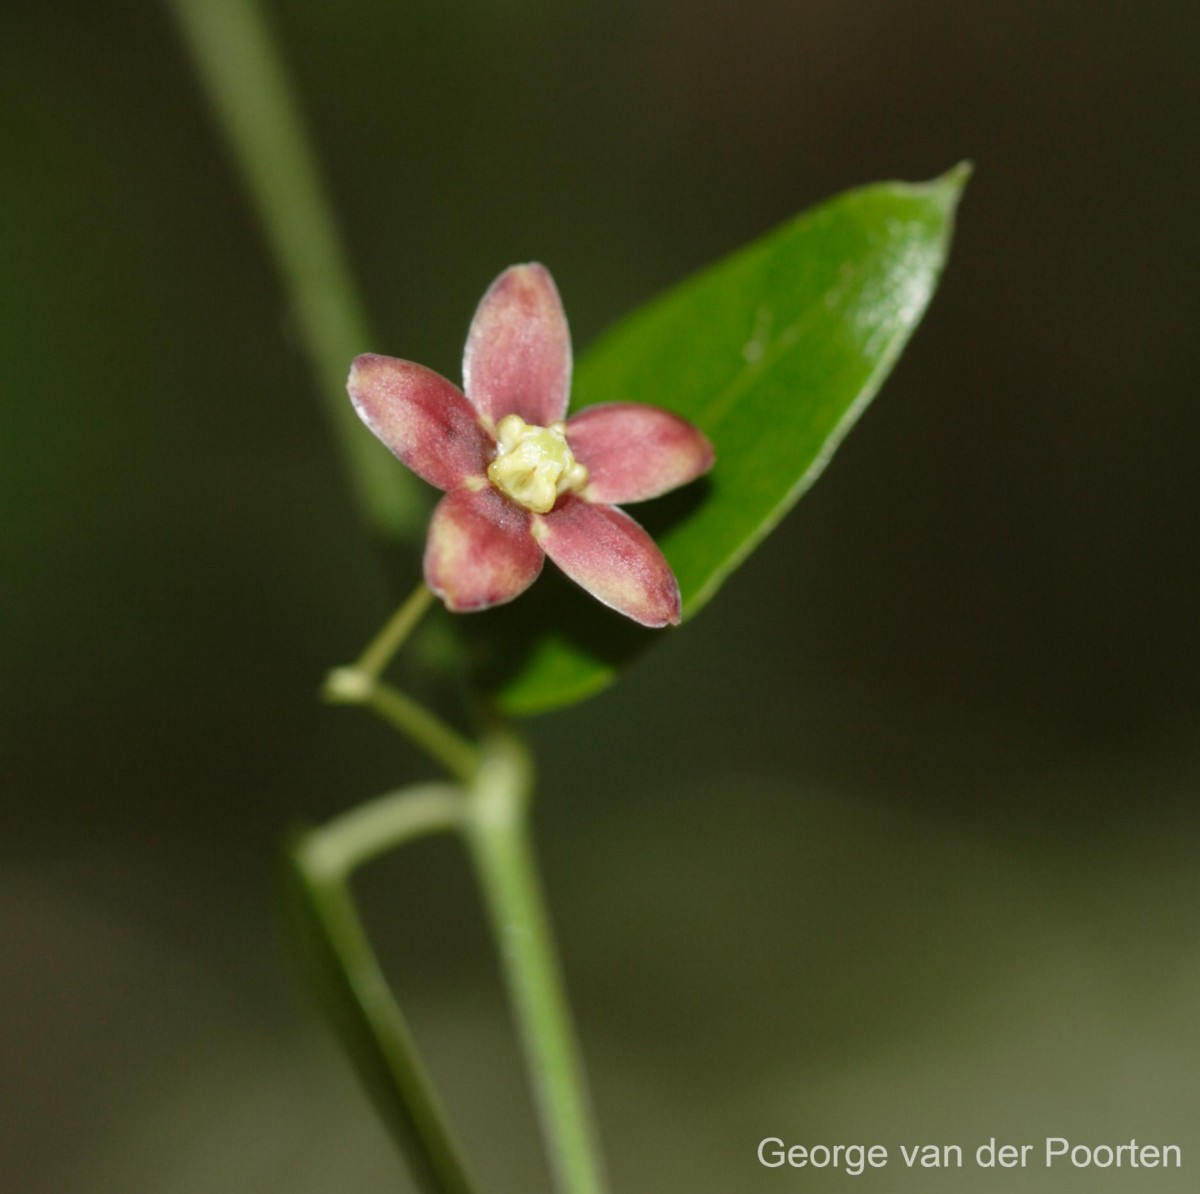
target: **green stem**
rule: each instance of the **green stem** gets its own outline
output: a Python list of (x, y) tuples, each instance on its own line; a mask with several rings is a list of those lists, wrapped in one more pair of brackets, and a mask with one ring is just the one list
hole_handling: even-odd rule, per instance
[(287, 856), (295, 927), (318, 992), (334, 1026), (380, 1112), (401, 1145), (419, 1187), (426, 1194), (472, 1194), (475, 1188), (402, 1014), (375, 957), (349, 891), (348, 878), (353, 868), (389, 849), (419, 837), (460, 828), (465, 814), (464, 793), (447, 785), (430, 785), (378, 799), (294, 840)]
[(374, 346), (320, 174), (286, 72), (254, 0), (167, 0), (176, 16), (214, 112), (240, 170), (282, 276), (323, 401), (361, 507), (371, 525), (389, 538), (413, 545), (423, 533), (424, 503), (417, 483), (359, 423), (345, 394), (345, 381), (352, 357)]
[(462, 828), (466, 818), (466, 804), (463, 790), (448, 784), (431, 783), (392, 792), (345, 812), (316, 831), (310, 831), (305, 837), (303, 851), (306, 873), (321, 881), (345, 881), (360, 866), (408, 842), (438, 833)]
[(362, 672), (355, 665), (332, 670), (324, 681), (323, 694), (330, 703), (359, 705), (369, 709), (423, 750), (463, 784), (472, 783), (478, 768), (479, 752), (472, 743), (415, 700), (399, 690)]
[(331, 703), (360, 705), (370, 709), (425, 751), (465, 785), (473, 783), (479, 764), (479, 753), (475, 746), (412, 698), (381, 680), (380, 675), (428, 609), (433, 599), (432, 591), (422, 582), (400, 607), (363, 651), (355, 664), (333, 669), (326, 678), (322, 692)]
[(381, 681), (374, 681), (362, 703), (422, 748), (465, 785), (472, 782), (479, 768), (479, 751), (470, 741), (451, 728), (409, 696)]
[(489, 740), (476, 783), (470, 789), (465, 831), (487, 908), (534, 1091), (535, 1102), (557, 1189), (563, 1194), (603, 1194), (606, 1184), (598, 1141), (586, 1096), (582, 1068), (528, 830), (532, 772), (527, 754), (515, 739), (507, 735)]
[(429, 608), (434, 595), (426, 584), (421, 583), (398, 609), (361, 654), (355, 666), (361, 672), (374, 678), (380, 677), (390, 662)]

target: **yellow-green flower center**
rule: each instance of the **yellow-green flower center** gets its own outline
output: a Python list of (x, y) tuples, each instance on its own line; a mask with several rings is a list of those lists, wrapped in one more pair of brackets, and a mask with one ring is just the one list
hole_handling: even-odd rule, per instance
[(576, 460), (566, 440), (564, 423), (558, 422), (546, 427), (528, 424), (519, 415), (511, 414), (502, 418), (497, 427), (497, 453), (487, 470), (488, 478), (497, 488), (523, 507), (536, 513), (549, 513), (560, 494), (581, 491), (588, 483), (588, 469)]

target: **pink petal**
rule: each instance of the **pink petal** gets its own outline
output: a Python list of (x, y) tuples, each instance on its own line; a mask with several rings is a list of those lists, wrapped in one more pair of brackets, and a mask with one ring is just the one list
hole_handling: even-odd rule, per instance
[(489, 486), (481, 489), (462, 488), (451, 491), (437, 504), (431, 521), (424, 559), (425, 581), (453, 612), (470, 612), (511, 601), (532, 584), (542, 569), (543, 552), (531, 534), (531, 513), (504, 498)]
[(534, 517), (534, 533), (549, 557), (572, 579), (604, 604), (646, 626), (657, 627), (679, 623), (681, 606), (678, 584), (667, 561), (651, 538), (632, 518), (612, 506), (594, 504), (569, 496), (547, 515)]
[(655, 497), (688, 483), (709, 470), (715, 460), (712, 446), (704, 435), (680, 416), (651, 406), (626, 403), (613, 403), (591, 407), (572, 417), (566, 425), (567, 439), (576, 458), (588, 468), (590, 476), (586, 497), (596, 502), (622, 504)]
[(479, 413), (497, 423), (506, 414), (516, 413), (529, 423), (546, 426), (563, 418), (567, 408), (572, 366), (570, 335), (558, 293), (550, 273), (538, 263), (510, 267), (494, 281), (477, 308), (467, 340), (463, 366), (464, 390)]
[(363, 354), (354, 360), (347, 387), (356, 411), (371, 431), (406, 465), (426, 481), (444, 490), (454, 489), (471, 477), (481, 476), (494, 449), (494, 440), (479, 422), (475, 410), (456, 386), (431, 370), (415, 363), (374, 354)]

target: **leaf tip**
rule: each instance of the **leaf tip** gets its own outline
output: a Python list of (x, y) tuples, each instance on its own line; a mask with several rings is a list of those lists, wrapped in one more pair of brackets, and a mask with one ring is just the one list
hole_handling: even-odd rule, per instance
[(947, 207), (956, 205), (975, 169), (973, 161), (965, 159), (932, 181), (932, 189), (940, 193)]

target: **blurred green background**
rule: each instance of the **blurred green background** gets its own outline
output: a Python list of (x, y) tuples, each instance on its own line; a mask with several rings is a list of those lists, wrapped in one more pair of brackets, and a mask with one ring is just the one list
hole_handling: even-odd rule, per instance
[[(504, 265), (536, 257), (553, 268), (581, 349), (608, 323), (666, 286), (834, 191), (883, 177), (928, 178), (968, 155), (977, 163), (944, 284), (902, 364), (819, 485), (695, 623), (668, 637), (613, 691), (528, 726), (542, 762), (538, 836), (617, 1191), (809, 1190), (1192, 1191), (1184, 1172), (907, 1173), (899, 1164), (863, 1177), (760, 1169), (756, 1143), (1042, 1141), (1180, 1143), (1189, 1167), (1200, 1161), (1200, 899), (1197, 407), (1194, 4), (909, 2), (320, 3), (274, 0), (265, 8), (291, 65), (378, 330), (372, 349), (423, 361), (454, 377), (474, 302)], [(296, 989), (275, 923), (271, 873), (281, 832), (428, 772), (424, 762), (367, 718), (316, 703), (323, 670), (355, 654), (392, 602), (329, 445), (273, 266), (164, 6), (127, 0), (110, 6), (22, 6), (6, 15), (0, 88), (5, 164), (0, 216), (5, 392), (0, 414), (3, 857), (0, 1183), (23, 1194), (405, 1191), (405, 1174), (349, 1073)], [(443, 842), (377, 864), (361, 885), (367, 913), (489, 1192), (547, 1188), (489, 948), (460, 853)]]

